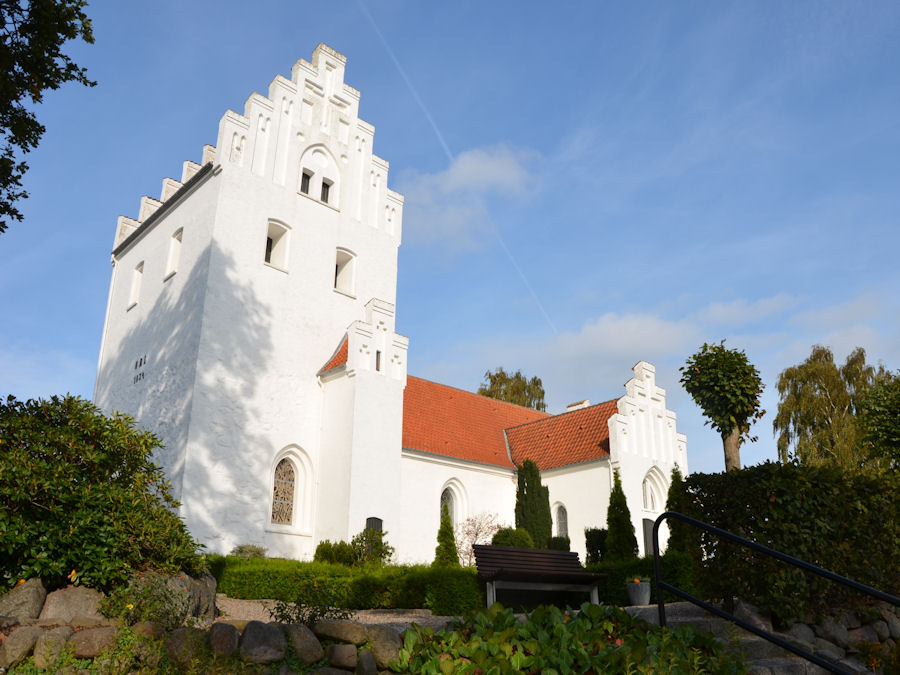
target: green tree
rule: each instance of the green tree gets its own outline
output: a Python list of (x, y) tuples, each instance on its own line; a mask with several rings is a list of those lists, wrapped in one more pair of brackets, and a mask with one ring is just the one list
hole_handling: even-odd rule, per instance
[(93, 43), (92, 25), (83, 10), (87, 0), (0, 0), (0, 71), (4, 74), (0, 89), (0, 134), (3, 138), (0, 150), (0, 233), (6, 230), (8, 220), (21, 220), (22, 216), (14, 203), (29, 196), (22, 188), (22, 179), (28, 167), (21, 157), (37, 146), (45, 130), (44, 126), (38, 122), (31, 108), (41, 102), (45, 91), (57, 89), (66, 82), (74, 81), (87, 86), (96, 85), (86, 77), (86, 71), (61, 52), (64, 42), (81, 37), (86, 43)]
[(527, 458), (517, 470), (517, 486), (515, 510), (515, 527), (527, 530), (532, 538), (535, 548), (544, 549), (552, 533), (552, 519), (549, 501), (549, 489), (541, 483), (540, 472), (536, 463)]
[[(686, 496), (683, 476), (677, 463), (672, 471), (669, 489), (667, 495), (666, 510), (685, 514)], [(684, 523), (673, 518), (665, 520), (668, 526), (669, 534), (666, 550), (671, 551), (675, 550), (684, 551), (687, 547), (687, 530), (688, 526)]]
[(514, 373), (508, 373), (501, 367), (494, 372), (486, 371), (485, 380), (479, 387), (477, 393), (481, 395), (537, 410), (542, 412), (546, 410), (545, 395), (541, 379), (537, 377), (527, 378), (519, 369)]
[(682, 375), (680, 382), (704, 413), (708, 424), (720, 434), (723, 444), (726, 471), (740, 469), (740, 446), (745, 440), (756, 441), (749, 434), (750, 425), (764, 415), (759, 402), (763, 387), (759, 372), (748, 360), (743, 350), (725, 348), (724, 340), (718, 344), (704, 344), (698, 352), (690, 357), (680, 371)]
[(614, 482), (610, 497), (607, 517), (606, 560), (626, 560), (637, 557), (639, 551), (630, 512), (622, 486), (618, 470), (614, 470)]
[(0, 585), (29, 577), (39, 577), (53, 587), (69, 579), (105, 589), (128, 579), (132, 572), (152, 567), (169, 572), (198, 570), (202, 563), (197, 547), (174, 510), (178, 507), (160, 468), (151, 461), (152, 452), (161, 446), (159, 439), (149, 432), (134, 428), (132, 419), (119, 413), (109, 419), (89, 402), (74, 396), (20, 402), (10, 395), (0, 408)]
[(460, 567), (458, 551), (456, 545), (452, 521), (450, 517), (447, 505), (445, 504), (442, 509), (439, 529), (437, 536), (438, 543), (436, 549), (435, 558), (431, 566), (438, 567)]
[(508, 546), (520, 548), (535, 548), (533, 540), (531, 536), (527, 530), (519, 528), (501, 527), (494, 535), (491, 541), (491, 545), (502, 546)]
[(773, 423), (773, 430), (777, 437), (778, 457), (783, 463), (794, 459), (805, 464), (832, 463), (844, 469), (854, 469), (868, 464), (868, 455), (857, 422), (861, 404), (867, 392), (874, 383), (889, 379), (889, 375), (882, 366), (877, 369), (867, 363), (865, 350), (858, 347), (850, 353), (844, 365), (838, 367), (829, 348), (815, 345), (804, 362), (786, 369), (779, 376), (777, 386), (780, 397), (777, 414)]
[(886, 460), (893, 469), (900, 468), (900, 373), (898, 376), (878, 381), (869, 389), (862, 402), (859, 418), (859, 424), (864, 441), (873, 457)]

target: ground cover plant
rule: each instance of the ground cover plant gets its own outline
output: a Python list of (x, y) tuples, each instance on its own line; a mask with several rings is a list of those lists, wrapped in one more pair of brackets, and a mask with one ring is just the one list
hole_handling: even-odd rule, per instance
[(564, 612), (554, 607), (539, 607), (520, 621), (513, 612), (497, 604), (450, 628), (437, 632), (429, 628), (414, 627), (406, 632), (398, 661), (392, 664), (392, 671), (424, 674), (467, 673), (579, 673), (680, 674), (684, 673), (735, 674), (747, 672), (742, 661), (729, 653), (709, 635), (698, 634), (688, 627), (662, 629), (650, 625), (612, 606), (584, 604), (578, 611)]

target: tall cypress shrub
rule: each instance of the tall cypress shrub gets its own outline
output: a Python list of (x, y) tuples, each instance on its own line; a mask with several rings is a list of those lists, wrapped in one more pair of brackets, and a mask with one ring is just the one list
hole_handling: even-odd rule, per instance
[(452, 522), (448, 510), (446, 503), (442, 509), (440, 524), (437, 536), (438, 543), (436, 549), (435, 558), (432, 564), (433, 567), (460, 567), (459, 558), (454, 535)]
[(541, 484), (540, 473), (536, 463), (527, 458), (517, 470), (517, 487), (515, 513), (515, 527), (527, 530), (532, 538), (535, 548), (544, 549), (552, 533), (552, 519), (549, 498), (549, 489)]
[[(685, 490), (683, 477), (679, 468), (676, 464), (672, 471), (670, 484), (667, 496), (666, 510), (685, 513)], [(687, 537), (687, 531), (688, 526), (684, 523), (673, 518), (665, 520), (669, 530), (669, 537), (666, 547), (666, 551), (687, 551), (688, 546)]]
[(614, 470), (614, 483), (610, 498), (607, 519), (607, 525), (608, 533), (606, 542), (607, 546), (606, 559), (611, 561), (616, 560), (625, 560), (638, 557), (638, 547), (634, 527), (632, 523), (630, 513), (621, 483), (619, 472)]

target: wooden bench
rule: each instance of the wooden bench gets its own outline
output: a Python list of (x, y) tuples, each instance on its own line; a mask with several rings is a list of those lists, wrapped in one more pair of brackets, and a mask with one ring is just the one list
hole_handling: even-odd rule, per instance
[(501, 546), (473, 545), (479, 578), (487, 583), (487, 607), (493, 605), (496, 600), (496, 590), (501, 589), (582, 591), (590, 593), (591, 603), (599, 604), (597, 581), (608, 575), (585, 572), (580, 563), (577, 552), (550, 550), (528, 549)]

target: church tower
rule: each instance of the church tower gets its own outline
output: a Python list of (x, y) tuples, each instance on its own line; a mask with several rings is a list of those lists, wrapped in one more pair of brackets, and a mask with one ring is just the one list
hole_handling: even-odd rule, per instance
[(408, 340), (395, 332), (394, 315), (403, 197), (387, 187), (388, 163), (372, 153), (374, 128), (358, 117), (359, 92), (343, 82), (346, 58), (326, 45), (317, 46), (310, 62), (298, 60), (288, 78), (276, 75), (265, 96), (251, 93), (241, 114), (228, 110), (220, 120), (216, 146), (204, 146), (201, 164), (185, 162), (180, 180), (164, 178), (160, 200), (142, 197), (138, 218), (119, 217), (112, 254), (113, 269), (94, 397), (104, 412), (124, 411), (161, 437), (165, 447), (156, 459), (166, 471), (190, 532), (213, 552), (228, 552), (234, 545), (252, 543), (267, 547), (271, 554), (308, 559), (321, 539), (349, 539), (374, 516), (388, 528), (399, 519), (397, 501), (403, 402)]

